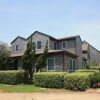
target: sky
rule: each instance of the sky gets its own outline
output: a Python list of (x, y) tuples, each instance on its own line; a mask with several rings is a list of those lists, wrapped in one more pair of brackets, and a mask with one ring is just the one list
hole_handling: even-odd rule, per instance
[(69, 36), (80, 35), (83, 41), (84, 40), (85, 40), (91, 44), (96, 48), (99, 50), (100, 50), (100, 0), (0, 0), (0, 40), (9, 44), (10, 44), (10, 42), (14, 40), (17, 36), (21, 36), (26, 38), (30, 35), (35, 31), (39, 31), (52, 36), (56, 38), (60, 38)]

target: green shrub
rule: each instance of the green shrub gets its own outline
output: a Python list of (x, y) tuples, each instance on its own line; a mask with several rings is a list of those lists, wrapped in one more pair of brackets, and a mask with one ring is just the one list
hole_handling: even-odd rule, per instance
[(41, 73), (35, 73), (33, 77), (34, 77), (33, 82), (36, 86), (48, 88), (60, 88), (64, 87), (64, 78), (65, 72), (43, 72)]
[(90, 66), (90, 69), (97, 70), (100, 72), (100, 65), (96, 66)]
[(23, 83), (24, 76), (24, 72), (22, 71), (0, 71), (0, 84), (9, 84), (14, 85), (15, 84), (19, 84)]
[(80, 70), (76, 70), (76, 72), (91, 72), (95, 73), (100, 72), (98, 70), (88, 69), (78, 69)]
[(87, 89), (91, 86), (91, 78), (93, 75), (93, 73), (84, 73), (86, 72), (82, 73), (79, 72), (79, 73), (66, 74), (64, 78), (64, 85), (66, 89), (75, 90), (85, 91)]
[(91, 86), (96, 88), (100, 88), (100, 73), (97, 73), (92, 77), (91, 82)]

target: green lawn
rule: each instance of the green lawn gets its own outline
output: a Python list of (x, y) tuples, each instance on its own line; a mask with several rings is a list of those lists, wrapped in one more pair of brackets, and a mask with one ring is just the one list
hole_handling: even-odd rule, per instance
[(19, 85), (12, 85), (0, 84), (0, 92), (64, 92), (67, 90), (63, 89), (57, 89), (43, 88), (37, 87), (33, 85), (21, 85), (23, 84)]

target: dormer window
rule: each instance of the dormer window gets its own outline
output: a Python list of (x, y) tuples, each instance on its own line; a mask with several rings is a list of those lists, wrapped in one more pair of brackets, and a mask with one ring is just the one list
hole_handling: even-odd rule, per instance
[(41, 41), (37, 41), (37, 49), (41, 49), (42, 47), (42, 42)]
[(19, 47), (18, 49), (18, 45), (16, 45), (16, 51), (18, 51)]
[(67, 48), (67, 41), (63, 41), (62, 44), (62, 48)]

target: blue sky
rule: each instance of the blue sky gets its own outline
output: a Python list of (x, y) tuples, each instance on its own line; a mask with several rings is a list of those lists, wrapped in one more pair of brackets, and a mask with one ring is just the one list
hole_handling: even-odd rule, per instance
[(76, 35), (80, 35), (82, 38), (82, 40), (85, 40), (90, 43), (95, 47), (100, 50), (100, 7), (100, 0), (0, 0), (0, 40), (6, 42), (10, 44), (11, 41), (17, 36), (27, 37), (36, 30), (58, 38)]

